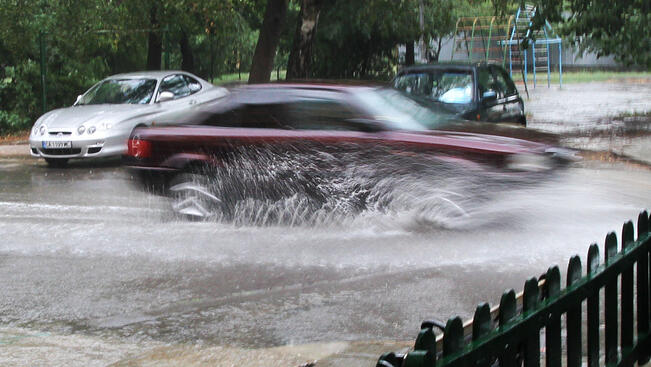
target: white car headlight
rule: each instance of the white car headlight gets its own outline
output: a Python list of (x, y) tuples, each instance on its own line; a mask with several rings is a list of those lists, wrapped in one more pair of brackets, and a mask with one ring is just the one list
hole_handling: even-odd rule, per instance
[(93, 134), (96, 130), (96, 127), (95, 126), (91, 126), (87, 129), (87, 133), (89, 134)]
[(84, 125), (82, 125), (78, 127), (77, 131), (79, 135), (82, 135), (85, 131), (86, 129)]
[(45, 134), (47, 130), (47, 127), (45, 125), (41, 125), (39, 129), (39, 132), (41, 136)]

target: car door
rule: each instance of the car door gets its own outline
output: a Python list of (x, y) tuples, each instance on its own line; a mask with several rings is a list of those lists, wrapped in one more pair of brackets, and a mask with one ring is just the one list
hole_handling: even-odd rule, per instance
[(493, 74), (495, 83), (494, 87), (497, 93), (497, 104), (501, 107), (497, 121), (506, 122), (520, 122), (520, 119), (523, 115), (522, 101), (515, 85), (504, 69), (495, 65), (491, 65), (490, 68)]
[(477, 68), (478, 89), (479, 91), (480, 105), (478, 113), (478, 120), (485, 121), (496, 122), (501, 120), (503, 113), (503, 107), (500, 103), (501, 96), (500, 91), (494, 76), (490, 69), (486, 66), (481, 66)]
[[(196, 98), (193, 96), (200, 88), (200, 84), (198, 90), (194, 84), (188, 84), (188, 80), (184, 74), (174, 74), (163, 78), (156, 97), (160, 110), (154, 121), (157, 124), (175, 124), (191, 122), (192, 111), (197, 104)], [(159, 101), (160, 97), (163, 92), (170, 92), (174, 96), (171, 100)]]

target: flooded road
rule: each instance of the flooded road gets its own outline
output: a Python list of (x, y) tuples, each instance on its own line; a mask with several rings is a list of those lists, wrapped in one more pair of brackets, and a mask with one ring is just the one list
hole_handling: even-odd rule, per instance
[[(478, 302), (485, 300), (495, 304), (505, 288), (521, 289), (525, 278), (543, 273), (551, 263), (564, 264), (574, 253), (584, 257), (589, 243), (601, 243), (608, 230), (620, 231), (623, 221), (636, 218), (640, 210), (651, 207), (651, 171), (617, 163), (581, 162), (531, 184), (490, 187), (490, 200), (478, 202), (463, 216), (440, 217), (440, 202), (388, 211), (365, 211), (344, 221), (305, 225), (253, 225), (213, 222), (187, 222), (173, 217), (166, 199), (137, 191), (128, 172), (111, 163), (99, 166), (76, 165), (64, 170), (49, 169), (34, 160), (0, 159), (0, 277), (3, 281), (3, 295), (0, 301), (0, 319), (6, 333), (13, 328), (69, 336), (81, 335), (119, 343), (105, 355), (123, 358), (133, 353), (133, 345), (181, 344), (257, 348), (327, 342), (414, 338), (421, 320), (432, 317), (444, 320), (456, 313), (467, 319)], [(3, 364), (17, 362), (0, 354)], [(0, 338), (0, 349), (12, 339)]]
[[(129, 174), (115, 162), (92, 165), (76, 164), (65, 170), (49, 169), (41, 162), (20, 156), (27, 146), (0, 146), (0, 157), (0, 366), (83, 366), (201, 366), (205, 365), (296, 366), (319, 359), (317, 366), (374, 366), (379, 355), (412, 344), (421, 321), (432, 317), (444, 321), (456, 314), (468, 319), (480, 301), (498, 302), (503, 289), (521, 290), (526, 278), (544, 273), (551, 264), (560, 264), (562, 273), (569, 257), (578, 253), (584, 261), (590, 243), (602, 244), (606, 234), (651, 206), (651, 145), (649, 120), (619, 114), (649, 111), (648, 83), (594, 83), (564, 86), (562, 90), (537, 88), (526, 103), (532, 128), (561, 134), (562, 145), (582, 150), (584, 160), (556, 173), (527, 179), (460, 174), (444, 177), (425, 175), (375, 182), (386, 201), (351, 213), (334, 204), (325, 214), (305, 210), (300, 200), (284, 200), (280, 209), (303, 209), (291, 220), (270, 220), (260, 210), (279, 209), (256, 201), (244, 206), (238, 221), (189, 222), (172, 216), (168, 200), (136, 190)], [(342, 185), (341, 192), (355, 192), (355, 186)], [(364, 177), (352, 171), (348, 178)]]

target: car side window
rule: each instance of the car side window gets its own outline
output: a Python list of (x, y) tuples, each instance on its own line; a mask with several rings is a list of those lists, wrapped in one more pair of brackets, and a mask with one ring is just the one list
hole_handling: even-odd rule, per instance
[(161, 84), (159, 93), (167, 91), (174, 94), (174, 99), (182, 98), (191, 94), (192, 92), (189, 87), (184, 76), (185, 75), (178, 74), (165, 77), (161, 83)]
[(518, 94), (517, 93), (517, 89), (515, 85), (508, 74), (502, 68), (496, 67), (492, 67), (495, 78), (497, 84), (501, 90), (504, 97)]
[(202, 86), (200, 82), (193, 78), (187, 75), (183, 76), (186, 82), (191, 94), (193, 94), (201, 90)]
[(323, 99), (313, 98), (315, 99), (306, 99), (293, 102), (287, 105), (288, 109), (288, 118), (287, 123), (289, 128), (300, 130), (323, 130), (358, 131), (362, 130), (362, 126), (351, 121), (361, 116), (356, 113), (348, 106), (340, 102)]
[(246, 104), (231, 108), (215, 113), (211, 113), (203, 120), (202, 124), (207, 125), (223, 127), (265, 128), (275, 128), (279, 129), (286, 128), (285, 115), (285, 107), (281, 104), (275, 104)]
[(244, 107), (241, 114), (241, 127), (252, 128), (266, 128), (281, 129), (286, 128), (287, 122), (285, 110), (286, 110), (285, 104), (279, 103), (271, 103), (267, 104), (249, 104)]
[(394, 86), (396, 89), (401, 90), (409, 94), (417, 96), (427, 97), (431, 96), (432, 92), (432, 76), (428, 73), (410, 73), (398, 77), (394, 82)]
[(485, 67), (482, 67), (477, 69), (478, 75), (478, 85), (480, 94), (480, 98), (486, 91), (492, 91), (496, 92), (498, 98), (501, 98), (500, 93), (500, 89), (493, 75), (489, 69)]
[(241, 122), (242, 108), (235, 108), (233, 109), (228, 109), (228, 110), (216, 113), (212, 113), (206, 114), (204, 118), (202, 119), (201, 124), (222, 127), (241, 127)]

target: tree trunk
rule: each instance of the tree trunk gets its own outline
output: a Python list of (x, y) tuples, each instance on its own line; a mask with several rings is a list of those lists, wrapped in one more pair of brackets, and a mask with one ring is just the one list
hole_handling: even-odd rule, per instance
[(428, 54), (427, 45), (425, 40), (424, 9), (424, 4), (423, 0), (419, 0), (419, 24), (420, 36), (418, 45), (419, 45), (420, 58), (421, 58), (419, 62), (422, 62), (423, 59), (427, 61), (427, 52)]
[(415, 60), (414, 59), (414, 42), (409, 40), (406, 44), (405, 61), (405, 65), (408, 66), (413, 65)]
[(157, 10), (155, 3), (150, 10), (150, 26), (151, 30), (149, 31), (148, 44), (147, 69), (150, 70), (161, 70), (162, 41), (161, 34), (159, 30), (160, 28), (158, 23)]
[(267, 0), (267, 5), (262, 26), (254, 54), (249, 79), (249, 83), (260, 83), (269, 81), (273, 67), (273, 63), (280, 36), (285, 19), (289, 0)]
[(181, 36), (179, 44), (182, 57), (182, 61), (181, 66), (182, 70), (190, 72), (194, 72), (194, 60), (192, 51), (188, 37), (186, 32), (183, 29), (181, 32)]
[(311, 73), (313, 46), (318, 24), (319, 16), (323, 0), (302, 0), (300, 13), (293, 42), (293, 46), (289, 57), (287, 69), (287, 79), (292, 79), (309, 78)]
[(429, 50), (431, 51), (428, 55), (428, 61), (431, 62), (438, 62), (442, 45), (442, 36), (438, 38), (437, 45), (438, 45), (436, 49), (434, 50)]

